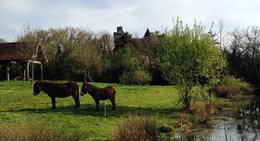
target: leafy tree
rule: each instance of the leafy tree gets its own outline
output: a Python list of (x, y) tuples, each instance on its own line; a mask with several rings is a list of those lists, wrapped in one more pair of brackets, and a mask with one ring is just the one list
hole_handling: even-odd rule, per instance
[[(92, 81), (91, 73), (92, 74), (100, 74), (102, 70), (101, 57), (102, 59), (101, 54), (98, 50), (94, 48), (94, 39), (91, 39), (91, 37), (89, 37), (87, 41), (82, 44), (78, 43), (76, 43), (70, 44), (74, 46), (75, 46), (71, 53), (71, 57), (74, 58), (75, 63), (74, 64), (76, 68), (78, 68), (84, 72), (84, 82), (86, 82), (87, 78)], [(91, 33), (84, 33), (86, 34), (85, 36), (91, 36)]]
[[(99, 48), (99, 43), (102, 43), (103, 47), (106, 45), (102, 42), (97, 42), (101, 39), (97, 39), (91, 31), (79, 28), (68, 27), (62, 28), (56, 28), (58, 29), (51, 28), (47, 30), (43, 30), (38, 28), (33, 28), (28, 25), (24, 27), (24, 34), (19, 37), (17, 41), (35, 42), (39, 42), (44, 45), (49, 62), (46, 66), (46, 70), (47, 75), (44, 75), (51, 79), (75, 79), (74, 77), (83, 72), (85, 72), (84, 80), (86, 76), (91, 80), (91, 74), (98, 75), (101, 71), (102, 66), (100, 63), (100, 59), (101, 58), (99, 51), (102, 52)], [(108, 35), (102, 40), (109, 39)], [(62, 53), (59, 49), (60, 46), (62, 46)]]
[(118, 50), (115, 54), (113, 62), (114, 65), (113, 68), (116, 72), (118, 74), (119, 82), (123, 84), (140, 84), (142, 85), (147, 84), (151, 81), (151, 77), (150, 76), (143, 68), (139, 66), (138, 61), (134, 56), (133, 58), (133, 53), (129, 46)]
[(180, 101), (184, 104), (186, 108), (189, 108), (194, 98), (192, 91), (193, 87), (202, 83), (214, 84), (218, 83), (221, 76), (226, 65), (226, 60), (222, 54), (220, 49), (215, 46), (215, 42), (212, 38), (211, 32), (206, 33), (204, 27), (200, 25), (194, 24), (193, 28), (183, 24), (178, 18), (172, 30), (166, 32), (165, 37), (160, 39), (158, 44), (157, 55), (157, 60), (156, 64), (161, 72), (162, 72), (163, 78), (172, 84), (177, 84), (179, 87), (179, 95)]

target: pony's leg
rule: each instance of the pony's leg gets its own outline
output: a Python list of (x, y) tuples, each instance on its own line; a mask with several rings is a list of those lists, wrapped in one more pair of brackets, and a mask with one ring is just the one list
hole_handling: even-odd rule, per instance
[(56, 102), (55, 97), (51, 97), (52, 103), (52, 109), (56, 109)]
[(96, 106), (96, 111), (100, 111), (99, 106), (99, 100), (97, 99), (95, 100)]
[(112, 106), (112, 110), (115, 110), (115, 104), (116, 106), (115, 99), (113, 96), (111, 99), (110, 97), (110, 99)]
[(209, 98), (211, 98), (212, 89), (210, 89), (209, 88), (208, 93)]
[(75, 102), (75, 108), (79, 108), (80, 106), (79, 95), (77, 93), (76, 95), (72, 95), (73, 98)]

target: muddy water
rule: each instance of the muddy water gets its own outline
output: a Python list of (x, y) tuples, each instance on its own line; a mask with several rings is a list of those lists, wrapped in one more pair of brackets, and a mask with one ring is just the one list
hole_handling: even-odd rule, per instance
[(213, 117), (212, 122), (212, 127), (208, 129), (204, 129), (201, 131), (196, 132), (189, 134), (183, 134), (185, 135), (179, 134), (174, 136), (171, 140), (179, 140), (204, 141), (202, 140), (209, 141), (260, 141), (260, 97), (255, 97), (250, 104), (245, 107), (241, 107), (241, 110), (238, 110), (237, 114), (233, 116), (227, 116)]

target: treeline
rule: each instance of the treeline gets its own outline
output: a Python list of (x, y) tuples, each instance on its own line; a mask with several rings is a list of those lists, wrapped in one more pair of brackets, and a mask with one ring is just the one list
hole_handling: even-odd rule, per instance
[(208, 83), (213, 84), (218, 83), (219, 79), (225, 75), (230, 74), (244, 79), (254, 84), (259, 86), (260, 76), (260, 29), (255, 26), (245, 29), (236, 29), (228, 34), (228, 38), (223, 38), (223, 34), (214, 33), (210, 28), (207, 32), (204, 26), (195, 24), (190, 28), (177, 19), (172, 29), (163, 31), (163, 34), (151, 33), (148, 29), (143, 38), (133, 38), (130, 34), (126, 33), (119, 36), (114, 36), (107, 32), (94, 33), (93, 31), (85, 29), (69, 27), (55, 29), (51, 28), (46, 30), (40, 29), (33, 29), (29, 26), (26, 27), (23, 34), (18, 39), (18, 41), (39, 42), (44, 45), (49, 62), (45, 65), (44, 73), (45, 79), (52, 80), (67, 80), (84, 81), (84, 79), (91, 81), (112, 82), (126, 84), (175, 84), (181, 81), (188, 81), (188, 83), (199, 83), (204, 84)]

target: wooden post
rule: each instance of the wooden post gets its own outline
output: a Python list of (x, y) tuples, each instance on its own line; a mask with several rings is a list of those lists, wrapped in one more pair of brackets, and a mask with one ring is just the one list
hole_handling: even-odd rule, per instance
[(44, 79), (43, 72), (43, 64), (41, 62), (40, 67), (41, 75), (40, 79), (43, 80)]
[(31, 79), (30, 78), (30, 72), (29, 74), (30, 70), (29, 67), (30, 69), (30, 65), (28, 61), (27, 63), (27, 80)]
[(23, 79), (25, 82), (26, 78), (26, 64), (24, 63), (22, 63), (23, 73)]
[(23, 67), (23, 80), (26, 80), (26, 70), (24, 66)]
[(6, 74), (7, 72), (7, 81), (10, 81), (10, 67), (8, 63), (7, 67), (6, 72), (7, 70)]
[(31, 80), (34, 81), (34, 62), (32, 62), (32, 73)]

